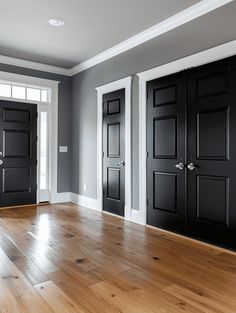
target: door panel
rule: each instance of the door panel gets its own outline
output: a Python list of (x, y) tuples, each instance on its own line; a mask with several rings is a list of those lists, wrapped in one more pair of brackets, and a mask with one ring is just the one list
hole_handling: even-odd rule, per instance
[(103, 199), (103, 210), (107, 211), (111, 213), (123, 216), (124, 215), (125, 193), (125, 170), (124, 163), (119, 163), (125, 160), (125, 90), (124, 89), (103, 95), (103, 192), (104, 190)]
[(37, 105), (17, 102), (5, 101), (0, 101), (0, 148), (2, 153), (0, 159), (3, 163), (0, 167), (0, 206), (10, 206), (36, 203), (36, 180), (37, 152)]
[(196, 168), (188, 172), (188, 234), (192, 236), (223, 245), (236, 248), (235, 236), (236, 222), (236, 197), (235, 193), (236, 187), (236, 150), (235, 146), (236, 130), (235, 124), (236, 114), (236, 105), (235, 107), (236, 94), (235, 90), (236, 80), (235, 70), (230, 70), (230, 60), (224, 60), (194, 69), (189, 72), (188, 87), (188, 155), (189, 161), (195, 164)]
[(148, 153), (147, 166), (147, 198), (148, 202), (147, 209), (147, 224), (180, 232), (185, 232), (185, 177), (186, 173), (185, 169), (181, 170), (174, 166), (181, 162), (185, 163), (186, 158), (185, 151), (185, 100), (186, 102), (185, 89), (186, 83), (184, 74), (180, 73), (152, 81), (147, 84), (147, 149)]

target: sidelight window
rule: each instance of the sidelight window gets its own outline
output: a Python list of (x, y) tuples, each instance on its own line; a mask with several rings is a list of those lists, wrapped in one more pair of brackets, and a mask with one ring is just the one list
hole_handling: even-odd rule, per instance
[(44, 190), (47, 189), (48, 185), (47, 176), (47, 169), (48, 165), (47, 158), (47, 141), (48, 136), (47, 123), (47, 112), (41, 112), (40, 115), (40, 190)]

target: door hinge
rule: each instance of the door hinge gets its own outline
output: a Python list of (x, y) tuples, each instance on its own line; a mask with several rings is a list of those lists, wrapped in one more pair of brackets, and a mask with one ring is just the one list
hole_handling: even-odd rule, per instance
[(36, 137), (36, 141), (38, 141), (38, 134)]
[(105, 155), (104, 150), (102, 154), (103, 158), (104, 158)]
[(102, 105), (103, 111), (105, 110), (105, 103), (104, 101)]
[(146, 93), (146, 99), (148, 99), (149, 95), (149, 90), (147, 88)]
[(38, 118), (39, 115), (37, 111), (36, 117)]
[(146, 151), (146, 159), (148, 159), (149, 155), (148, 151), (147, 153)]
[(36, 160), (36, 165), (38, 165), (38, 160)]

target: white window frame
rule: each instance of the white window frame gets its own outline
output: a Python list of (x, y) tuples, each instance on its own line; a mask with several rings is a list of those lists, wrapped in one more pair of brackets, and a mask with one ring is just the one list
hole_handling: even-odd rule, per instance
[[(22, 101), (30, 103), (34, 102), (35, 103), (39, 103), (50, 104), (51, 100), (51, 89), (47, 87), (43, 87), (16, 82), (7, 81), (3, 80), (0, 79), (0, 84), (4, 84), (10, 86), (11, 88), (11, 96), (9, 97), (0, 96), (2, 100), (3, 100)], [(48, 92), (48, 97), (47, 101), (35, 100), (27, 99), (27, 91), (28, 87), (30, 89), (35, 89), (40, 91), (40, 99), (41, 97), (41, 91), (45, 91), (44, 90)], [(24, 87), (25, 89), (25, 98), (20, 98), (14, 97), (12, 96), (13, 92), (13, 87)]]
[[(47, 102), (38, 106), (38, 122), (37, 124), (39, 137), (37, 138), (39, 139), (37, 143), (38, 159), (39, 160), (37, 169), (38, 185), (38, 202), (44, 202), (49, 201), (50, 197), (49, 178), (49, 163), (50, 157), (49, 146), (50, 148), (49, 142), (50, 136), (49, 132), (50, 120), (50, 107)], [(46, 158), (47, 158), (46, 164), (47, 182), (47, 189), (41, 189), (40, 184), (41, 186), (41, 175), (40, 177), (41, 169), (41, 160), (40, 156), (41, 150), (40, 152), (41, 136), (41, 113), (43, 112), (47, 113), (47, 136), (46, 140), (47, 140), (46, 144), (47, 148), (47, 154)]]
[[(49, 90), (49, 102), (32, 101), (25, 99), (20, 99), (5, 97), (0, 97), (0, 100), (29, 103), (37, 104), (37, 109), (38, 115), (43, 106), (48, 106), (48, 146), (49, 162), (48, 166), (49, 172), (48, 171), (49, 181), (49, 201), (55, 204), (60, 197), (57, 192), (57, 176), (58, 172), (57, 168), (58, 160), (58, 86), (60, 81), (49, 80), (40, 78), (5, 72), (0, 71), (0, 81), (11, 84), (40, 89), (45, 89)], [(37, 203), (39, 203), (40, 182), (39, 169), (39, 164), (38, 162), (37, 171)], [(37, 148), (37, 158), (39, 162), (40, 160), (39, 141), (38, 139)], [(39, 130), (39, 123), (37, 123), (37, 134), (39, 139), (40, 135)]]
[(147, 149), (146, 134), (146, 86), (148, 81), (152, 80), (172, 74), (194, 67), (200, 66), (206, 64), (222, 59), (235, 55), (236, 55), (236, 40), (230, 42), (192, 55), (157, 67), (137, 74), (139, 78), (139, 209), (137, 212), (138, 217), (137, 222), (144, 225), (146, 224), (147, 205), (146, 176), (147, 172), (146, 167), (146, 153)]
[(115, 91), (121, 89), (125, 88), (125, 212), (124, 217), (126, 220), (130, 220), (132, 211), (131, 208), (131, 93), (132, 77), (127, 77), (107, 84), (96, 88), (97, 92), (97, 192), (98, 206), (97, 210), (102, 212), (103, 206), (103, 138), (103, 95), (107, 93)]

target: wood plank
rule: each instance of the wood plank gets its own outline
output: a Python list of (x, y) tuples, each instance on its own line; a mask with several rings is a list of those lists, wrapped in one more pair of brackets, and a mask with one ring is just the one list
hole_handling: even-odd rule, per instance
[(236, 313), (236, 254), (219, 248), (189, 240), (183, 237), (159, 230), (138, 225), (107, 215), (73, 205), (69, 203), (61, 204), (14, 208), (0, 211), (0, 312), (27, 313), (58, 313), (63, 312), (102, 313), (157, 313)]
[(78, 306), (67, 296), (51, 281), (50, 281), (40, 284), (34, 286), (37, 291), (53, 310), (58, 313), (81, 313), (85, 312), (78, 308)]

